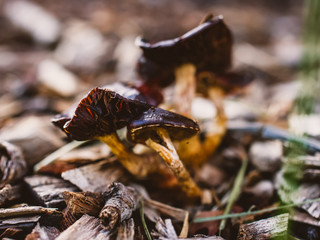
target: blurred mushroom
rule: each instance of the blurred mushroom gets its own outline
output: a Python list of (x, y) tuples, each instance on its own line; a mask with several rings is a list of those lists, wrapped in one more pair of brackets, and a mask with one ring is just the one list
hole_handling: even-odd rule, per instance
[(71, 119), (69, 119), (68, 114), (60, 116), (62, 118), (55, 118), (54, 123), (65, 131), (70, 138), (72, 139), (81, 141), (94, 139), (98, 139), (108, 145), (113, 153), (118, 157), (122, 165), (126, 167), (128, 171), (137, 176), (144, 177), (147, 173), (147, 168), (141, 164), (141, 158), (130, 151), (120, 140), (116, 132), (119, 129), (124, 127), (136, 116), (147, 110), (151, 106), (145, 103), (135, 100), (128, 99), (110, 90), (100, 88), (96, 88), (91, 90), (89, 94), (84, 98), (81, 101), (75, 110)]
[(142, 39), (137, 39), (136, 44), (144, 51), (138, 62), (138, 71), (142, 78), (150, 85), (158, 85), (162, 87), (168, 86), (176, 79), (175, 98), (176, 96), (175, 106), (178, 112), (187, 115), (191, 115), (190, 106), (196, 90), (196, 77), (197, 73), (207, 71), (217, 73), (224, 73), (231, 65), (231, 55), (232, 39), (231, 32), (225, 24), (222, 16), (213, 17), (212, 15), (208, 15), (199, 26), (193, 29), (182, 36), (171, 40), (167, 40), (152, 44)]
[(183, 140), (191, 137), (199, 132), (199, 127), (197, 123), (190, 119), (178, 114), (158, 108), (151, 107), (138, 117), (131, 121), (128, 127), (128, 137), (132, 142), (145, 144), (157, 151), (165, 161), (176, 177), (183, 191), (190, 197), (198, 197), (201, 195), (201, 191), (192, 179), (180, 159), (172, 142), (172, 140)]
[(27, 165), (22, 154), (22, 151), (18, 147), (14, 145), (4, 141), (0, 141), (0, 188), (9, 183), (12, 183), (17, 180), (24, 176), (27, 170)]

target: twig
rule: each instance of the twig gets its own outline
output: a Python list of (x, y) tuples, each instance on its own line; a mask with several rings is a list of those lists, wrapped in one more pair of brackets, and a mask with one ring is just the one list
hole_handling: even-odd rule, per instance
[(27, 207), (12, 208), (0, 209), (0, 218), (12, 217), (25, 215), (34, 214), (50, 214), (61, 213), (54, 208), (47, 208), (36, 206), (29, 206)]

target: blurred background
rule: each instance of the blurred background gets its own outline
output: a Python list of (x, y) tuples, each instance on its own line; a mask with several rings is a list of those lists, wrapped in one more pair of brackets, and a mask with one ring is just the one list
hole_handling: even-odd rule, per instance
[(281, 94), (281, 103), (278, 95), (270, 90), (272, 86), (296, 79), (296, 74), (301, 55), (302, 23), (303, 1), (292, 0), (280, 1), (238, 1), (234, 0), (212, 1), (207, 0), (191, 1), (149, 0), (109, 1), (93, 0), (89, 1), (81, 0), (58, 1), (40, 0), (0, 0), (0, 128), (10, 118), (32, 113), (55, 113), (63, 111), (69, 107), (76, 96), (81, 96), (94, 86), (101, 86), (114, 81), (134, 81), (139, 78), (135, 70), (136, 61), (141, 52), (134, 44), (135, 38), (141, 36), (152, 41), (162, 40), (177, 37), (198, 25), (202, 18), (209, 13), (216, 15), (223, 15), (226, 23), (234, 33), (234, 65), (247, 65), (255, 71), (257, 78), (246, 94), (252, 94), (248, 101), (257, 105), (252, 108), (269, 109), (273, 117), (288, 107), (296, 88), (291, 84), (285, 89), (291, 93)]

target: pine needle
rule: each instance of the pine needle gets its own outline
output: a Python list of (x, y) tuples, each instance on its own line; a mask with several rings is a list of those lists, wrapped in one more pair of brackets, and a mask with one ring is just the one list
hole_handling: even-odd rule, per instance
[[(248, 159), (246, 158), (244, 158), (240, 169), (236, 177), (232, 190), (230, 195), (229, 200), (225, 209), (224, 214), (225, 215), (229, 213), (234, 203), (237, 199), (239, 196), (244, 178), (248, 163)], [(222, 219), (222, 220), (219, 227), (219, 232), (221, 235), (221, 232), (224, 228), (226, 224), (226, 219)]]
[(219, 220), (223, 220), (231, 218), (238, 218), (250, 215), (256, 215), (265, 213), (270, 212), (276, 211), (283, 210), (294, 207), (306, 204), (308, 204), (316, 202), (320, 202), (320, 198), (316, 198), (316, 199), (307, 200), (302, 202), (289, 204), (281, 206), (268, 208), (260, 210), (244, 212), (241, 213), (227, 214), (211, 217), (201, 218), (197, 218), (193, 220), (193, 222), (198, 223), (206, 222), (211, 221)]
[(65, 145), (53, 152), (47, 156), (42, 160), (34, 166), (34, 172), (38, 172), (41, 168), (48, 165), (60, 157), (74, 149), (89, 141), (71, 141), (71, 142)]
[(140, 204), (140, 215), (143, 227), (148, 240), (152, 240), (152, 238), (149, 231), (145, 221), (144, 214), (144, 201), (145, 200), (141, 199)]

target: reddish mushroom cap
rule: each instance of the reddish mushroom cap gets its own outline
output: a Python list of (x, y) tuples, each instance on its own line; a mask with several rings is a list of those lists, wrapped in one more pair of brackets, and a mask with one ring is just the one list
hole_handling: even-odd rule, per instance
[(130, 120), (150, 108), (149, 104), (134, 100), (127, 99), (116, 93), (110, 90), (96, 88), (91, 90), (87, 96), (81, 100), (74, 113), (71, 119), (64, 124), (63, 129), (71, 139), (78, 140), (87, 140), (110, 134), (121, 128), (126, 126)]
[[(158, 103), (159, 100), (153, 100), (153, 98), (148, 95), (149, 96), (144, 96), (144, 93), (139, 90), (139, 89), (129, 85), (121, 83), (112, 83), (114, 84), (107, 85), (100, 88), (98, 89), (103, 89), (109, 91), (113, 91), (115, 92), (126, 99), (133, 100), (134, 100), (145, 103), (149, 103), (154, 106), (154, 103)], [(74, 104), (70, 109), (63, 113), (57, 115), (51, 120), (54, 125), (58, 127), (62, 130), (64, 131), (64, 127), (67, 122), (70, 121), (78, 107), (78, 104)], [(160, 97), (156, 95), (157, 99)]]

